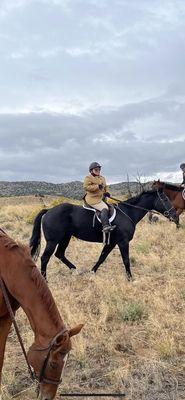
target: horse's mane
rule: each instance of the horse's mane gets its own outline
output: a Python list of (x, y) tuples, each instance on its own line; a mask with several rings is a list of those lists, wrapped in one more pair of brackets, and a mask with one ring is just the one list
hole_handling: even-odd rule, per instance
[(62, 322), (61, 321), (60, 316), (53, 298), (49, 289), (45, 281), (45, 280), (40, 273), (37, 267), (36, 267), (34, 263), (32, 269), (31, 274), (31, 278), (35, 285), (38, 290), (39, 294), (45, 305), (55, 325), (57, 325)]
[(23, 258), (27, 268), (31, 268), (31, 279), (34, 283), (39, 294), (41, 299), (43, 302), (52, 320), (57, 327), (61, 322), (60, 315), (50, 291), (45, 281), (45, 280), (40, 273), (38, 269), (34, 263), (30, 255), (29, 247), (17, 242), (16, 242), (10, 237), (0, 228), (0, 239), (6, 248), (11, 251), (16, 248), (17, 250), (21, 251), (22, 254), (24, 258)]
[(163, 183), (166, 189), (169, 189), (173, 191), (182, 192), (183, 188), (178, 186), (177, 185), (166, 182), (160, 182)]
[(123, 201), (119, 203), (124, 205), (125, 203), (128, 204), (133, 204), (133, 205), (138, 203), (138, 202), (142, 196), (144, 194), (148, 194), (153, 192), (153, 193), (157, 191), (153, 190), (153, 191), (152, 190), (148, 191), (142, 191), (140, 194), (130, 198), (124, 201)]
[(18, 248), (19, 246), (17, 242), (16, 242), (10, 237), (0, 228), (0, 241), (2, 238), (4, 246), (9, 249)]

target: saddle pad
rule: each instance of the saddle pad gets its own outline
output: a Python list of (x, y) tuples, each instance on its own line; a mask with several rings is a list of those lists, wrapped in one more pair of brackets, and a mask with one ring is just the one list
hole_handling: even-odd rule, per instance
[(185, 187), (182, 192), (182, 196), (185, 201)]
[[(83, 204), (83, 208), (94, 212), (96, 216), (96, 217), (101, 224), (101, 219), (99, 217), (96, 212), (97, 210), (86, 206), (84, 205)], [(115, 207), (112, 215), (109, 219), (109, 223), (113, 222), (114, 218), (115, 220), (116, 214), (116, 210)]]

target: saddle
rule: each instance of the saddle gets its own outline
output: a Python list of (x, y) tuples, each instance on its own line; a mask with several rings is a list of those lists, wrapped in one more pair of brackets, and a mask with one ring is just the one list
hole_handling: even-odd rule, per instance
[[(84, 200), (83, 208), (91, 211), (94, 212), (93, 225), (94, 228), (94, 221), (95, 217), (101, 224), (101, 220), (100, 217), (101, 211), (97, 210), (91, 206)], [(109, 213), (109, 223), (113, 222), (116, 216), (116, 211), (115, 207), (111, 204), (109, 204), (105, 203), (108, 205)]]
[[(97, 219), (100, 224), (102, 223), (100, 217), (101, 211), (97, 210), (88, 204), (84, 198), (84, 203), (83, 208), (88, 210), (94, 212), (93, 223), (93, 229), (95, 225), (95, 220)], [(109, 223), (111, 226), (111, 222), (115, 219), (116, 215), (116, 210), (113, 205), (112, 205), (105, 203), (108, 205), (109, 215)], [(110, 243), (110, 237), (111, 229), (107, 231), (103, 230), (103, 243), (107, 245), (111, 244)], [(114, 227), (111, 228), (114, 229)]]

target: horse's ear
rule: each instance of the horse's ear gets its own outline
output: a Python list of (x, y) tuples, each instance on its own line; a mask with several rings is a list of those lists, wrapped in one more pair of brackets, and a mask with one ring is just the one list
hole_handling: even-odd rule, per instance
[(80, 332), (84, 325), (85, 324), (81, 324), (77, 325), (77, 326), (73, 328), (68, 331), (69, 335), (69, 337), (75, 336), (76, 335)]
[(60, 345), (66, 341), (68, 336), (66, 336), (68, 335), (64, 333), (64, 334), (62, 333), (58, 336), (57, 337), (53, 346), (53, 349), (57, 349)]

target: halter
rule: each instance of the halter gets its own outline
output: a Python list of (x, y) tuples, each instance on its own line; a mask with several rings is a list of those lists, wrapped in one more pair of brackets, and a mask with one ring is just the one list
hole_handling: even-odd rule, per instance
[[(53, 347), (57, 338), (67, 332), (69, 331), (67, 330), (69, 329), (65, 328), (57, 334), (52, 340), (48, 346), (44, 348), (36, 348), (31, 350), (34, 351), (44, 351), (48, 350), (48, 352), (42, 366), (38, 378), (36, 375), (36, 381), (37, 379), (38, 383), (45, 383), (57, 385), (61, 383), (62, 382), (62, 378), (58, 380), (50, 379), (49, 379), (44, 376), (45, 372), (49, 359), (50, 354)], [(66, 352), (61, 352), (59, 353), (65, 356), (68, 354), (68, 351), (64, 351)]]
[[(64, 328), (53, 338), (48, 346), (43, 348), (36, 348), (32, 350), (35, 351), (44, 351), (48, 350), (48, 352), (42, 366), (40, 371), (39, 376), (36, 375), (29, 363), (24, 345), (20, 334), (18, 326), (15, 319), (14, 313), (12, 309), (6, 287), (3, 280), (2, 279), (0, 275), (0, 285), (8, 311), (10, 315), (11, 320), (14, 326), (17, 336), (25, 358), (28, 369), (29, 372), (32, 380), (36, 380), (39, 384), (43, 382), (49, 384), (58, 385), (62, 382), (62, 378), (59, 380), (49, 379), (45, 377), (44, 376), (45, 372), (48, 362), (51, 351), (54, 345), (57, 338), (67, 332), (68, 332), (68, 328)], [(66, 354), (67, 356), (68, 351), (64, 352), (59, 352), (65, 356)]]

